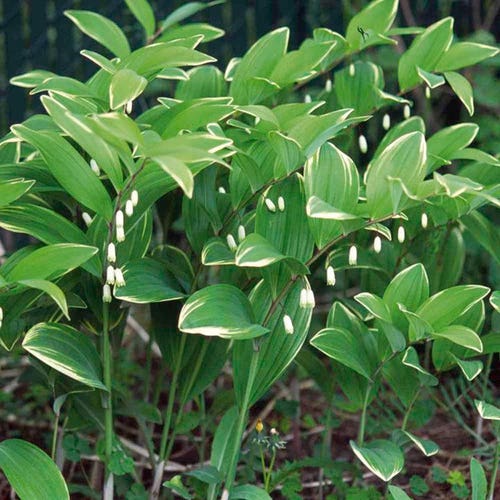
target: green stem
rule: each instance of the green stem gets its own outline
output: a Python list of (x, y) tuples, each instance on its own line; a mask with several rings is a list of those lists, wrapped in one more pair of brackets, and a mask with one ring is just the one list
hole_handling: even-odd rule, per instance
[(365, 433), (366, 427), (366, 422), (368, 403), (370, 394), (374, 384), (374, 382), (368, 382), (366, 390), (363, 405), (362, 412), (358, 434), (358, 446), (363, 446), (364, 442)]
[(265, 480), (265, 491), (269, 493), (270, 486), (271, 476), (273, 470), (276, 457), (276, 450), (277, 449), (273, 448), (272, 457), (267, 473), (267, 476)]
[(496, 481), (499, 465), (500, 455), (500, 441), (497, 440), (495, 453), (494, 458), (492, 471), (490, 481), (488, 499), (490, 500), (494, 500), (494, 495), (495, 491)]
[(180, 372), (182, 360), (187, 339), (187, 334), (182, 334), (179, 351), (174, 368), (171, 386), (170, 387), (169, 395), (162, 433), (160, 448), (159, 461), (165, 460), (167, 448), (167, 440), (171, 424), (172, 418), (178, 379)]
[[(263, 476), (264, 484), (267, 485), (267, 466), (266, 468), (264, 453), (262, 445), (259, 444), (260, 456), (261, 461), (261, 465)], [(267, 487), (266, 490), (267, 492)]]
[(251, 392), (257, 371), (257, 367), (259, 356), (259, 351), (255, 343), (251, 360), (246, 388), (243, 401), (240, 409), (233, 449), (230, 459), (225, 480), (225, 488), (230, 491), (236, 475), (236, 469), (240, 451), (241, 443), (247, 418), (247, 413), (249, 409)]
[(407, 409), (403, 420), (401, 429), (405, 432), (408, 422), (409, 416), (414, 405), (415, 404), (422, 389), (421, 385), (410, 402)]
[[(112, 454), (113, 436), (113, 420), (112, 397), (112, 384), (111, 379), (112, 361), (112, 357), (109, 332), (109, 304), (105, 302), (103, 304), (103, 322), (102, 345), (103, 372), (104, 380), (104, 384), (109, 392), (103, 395), (105, 403), (104, 412), (105, 410), (105, 453), (106, 465), (108, 468)], [(106, 473), (105, 485), (108, 478), (109, 473)]]
[(57, 444), (58, 433), (59, 425), (59, 421), (60, 415), (58, 412), (55, 416), (54, 427), (53, 436), (52, 436), (51, 457), (53, 461), (55, 461), (55, 457)]

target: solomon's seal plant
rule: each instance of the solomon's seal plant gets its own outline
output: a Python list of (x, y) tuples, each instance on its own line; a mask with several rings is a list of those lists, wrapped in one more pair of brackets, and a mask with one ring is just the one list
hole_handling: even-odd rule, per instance
[[(0, 142), (0, 227), (32, 236), (37, 241), (11, 254), (0, 267), (0, 340), (4, 349), (23, 349), (43, 376), (54, 397), (52, 458), (29, 442), (11, 438), (0, 443), (0, 466), (20, 498), (68, 498), (68, 488), (55, 462), (65, 433), (80, 432), (99, 439), (96, 449), (103, 463), (102, 494), (107, 500), (135, 483), (134, 491), (155, 498), (173, 493), (186, 498), (270, 498), (277, 450), (284, 444), (275, 430), (264, 438), (258, 422), (256, 441), (261, 451), (263, 484), (241, 484), (237, 469), (251, 411), (292, 364), (299, 364), (333, 405), (340, 400), (343, 410), (359, 414), (359, 431), (350, 444), (353, 459), (387, 484), (394, 498), (407, 498), (403, 490), (391, 483), (404, 468), (406, 450), (412, 446), (428, 457), (438, 452), (437, 444), (421, 436), (412, 413), (418, 402), (436, 393), (443, 373), (458, 368), (471, 388), (498, 351), (498, 334), (484, 332), (489, 287), (462, 281), (466, 248), (464, 233), (498, 262), (495, 228), (484, 213), (488, 206), (498, 206), (498, 158), (471, 146), (479, 130), (475, 123), (455, 123), (434, 132), (415, 110), (414, 98), (423, 89), (450, 88), (472, 116), (475, 111), (471, 85), (460, 70), (497, 55), (495, 46), (456, 41), (450, 16), (427, 27), (396, 27), (397, 0), (374, 0), (352, 18), (343, 34), (319, 27), (295, 50), (289, 50), (289, 29), (279, 28), (266, 34), (224, 68), (207, 53), (207, 43), (223, 34), (211, 25), (187, 23), (187, 18), (210, 4), (187, 3), (158, 24), (146, 0), (126, 2), (144, 29), (144, 44), (134, 50), (118, 24), (94, 12), (73, 9), (65, 13), (81, 31), (103, 46), (100, 52), (81, 50), (82, 56), (95, 63), (95, 72), (86, 82), (36, 69), (11, 80), (40, 98), (44, 111), (15, 126)], [(210, 456), (209, 465), (172, 477), (168, 464), (180, 434), (186, 433), (186, 407), (205, 412), (205, 391), (230, 368), (232, 388), (210, 440), (204, 425), (199, 462)], [(383, 389), (392, 391), (397, 414), (391, 430), (374, 437), (370, 430), (370, 409)], [(372, 60), (378, 49), (398, 45), (397, 82)], [(482, 381), (476, 404), (482, 419), (498, 420), (500, 412)], [(139, 391), (126, 361), (134, 356), (145, 360), (146, 388)], [(123, 418), (138, 442), (134, 446), (123, 434)], [(476, 460), (473, 474), (478, 485), (484, 472)], [(490, 296), (491, 306), (498, 309), (498, 293)]]

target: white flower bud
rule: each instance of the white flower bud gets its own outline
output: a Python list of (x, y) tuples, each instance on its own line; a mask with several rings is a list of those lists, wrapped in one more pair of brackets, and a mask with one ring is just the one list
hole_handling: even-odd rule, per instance
[(131, 114), (133, 106), (133, 102), (134, 101), (130, 100), (126, 103), (126, 112), (127, 114)]
[(125, 239), (125, 234), (124, 227), (122, 226), (117, 226), (116, 229), (116, 240), (119, 242), (123, 242)]
[(120, 268), (116, 268), (114, 271), (115, 275), (115, 283), (116, 287), (121, 287), (125, 286), (125, 282), (123, 274)]
[(352, 77), (356, 76), (355, 75), (355, 68), (354, 64), (351, 63), (349, 66), (349, 75)]
[(421, 225), (423, 229), (426, 229), (428, 226), (428, 217), (426, 213), (424, 211), (421, 216)]
[(137, 190), (133, 190), (131, 194), (131, 198), (130, 198), (134, 207), (138, 205), (139, 198)]
[(272, 213), (276, 212), (276, 207), (273, 201), (268, 198), (265, 198), (265, 203), (269, 211), (274, 212)]
[(315, 306), (315, 298), (314, 293), (312, 289), (307, 289), (307, 307), (310, 308), (314, 308)]
[(425, 92), (425, 97), (428, 99), (432, 98), (431, 97), (431, 91), (429, 87), (427, 86), (426, 85)]
[(107, 250), (107, 258), (108, 262), (113, 263), (117, 262), (116, 261), (116, 248), (114, 244), (115, 243), (109, 243)]
[(306, 94), (304, 98), (304, 103), (311, 103), (312, 101), (312, 99), (310, 95), (308, 94)]
[(405, 104), (403, 110), (403, 115), (405, 119), (408, 119), (410, 116), (410, 106), (407, 104)]
[(82, 218), (85, 223), (87, 227), (91, 224), (93, 219), (92, 218), (87, 212), (83, 212), (82, 214)]
[(222, 186), (221, 186), (218, 188), (218, 192), (222, 194), (225, 194), (226, 192), (225, 188)]
[(104, 284), (103, 289), (103, 294), (102, 298), (103, 302), (108, 303), (110, 303), (112, 300), (111, 289), (109, 285), (110, 284)]
[(368, 146), (366, 138), (363, 134), (361, 134), (358, 139), (359, 147), (361, 153), (365, 154), (367, 151), (368, 150)]
[(283, 317), (283, 322), (286, 334), (293, 334), (294, 332), (294, 326), (291, 318), (289, 315), (285, 314)]
[(3, 309), (4, 308), (0, 307), (0, 322), (2, 321), (4, 317)]
[(113, 266), (111, 265), (110, 264), (107, 268), (106, 273), (106, 283), (109, 285), (113, 285), (115, 282), (115, 270)]
[(332, 266), (328, 266), (326, 272), (326, 281), (328, 286), (335, 286), (336, 282), (336, 278), (334, 269)]
[(348, 261), (349, 265), (353, 266), (357, 265), (357, 247), (354, 245), (353, 245), (349, 248)]
[(299, 306), (302, 308), (306, 308), (307, 306), (307, 290), (306, 288), (302, 288), (300, 294)]
[(331, 79), (327, 79), (325, 83), (325, 90), (328, 94), (329, 93), (332, 91), (332, 83)]
[(243, 225), (239, 225), (238, 228), (238, 241), (241, 242), (245, 239), (246, 235), (245, 227)]
[(382, 245), (382, 241), (380, 237), (380, 236), (376, 235), (374, 239), (373, 246), (374, 250), (377, 254), (381, 252)]
[(230, 250), (234, 252), (237, 248), (237, 244), (232, 234), (228, 234), (226, 237), (227, 243)]
[(270, 429), (270, 434), (272, 435), (276, 435), (278, 434), (278, 430), (277, 432), (276, 427), (275, 429), (274, 427)]
[(388, 130), (390, 127), (391, 120), (390, 119), (390, 115), (386, 114), (384, 114), (382, 122), (382, 127), (383, 125), (384, 130)]
[(399, 226), (398, 229), (397, 234), (397, 238), (399, 242), (400, 243), (404, 243), (405, 239), (405, 230), (403, 226)]
[(90, 162), (90, 167), (93, 172), (98, 176), (101, 174), (100, 169), (97, 163), (94, 159), (91, 159)]
[(278, 209), (282, 212), (284, 212), (285, 208), (285, 202), (283, 197), (281, 195), (278, 199)]
[(134, 207), (133, 203), (131, 200), (127, 200), (126, 203), (125, 208), (125, 212), (128, 217), (130, 217), (133, 215)]
[(117, 227), (123, 227), (124, 225), (124, 215), (122, 210), (118, 210), (116, 213), (115, 218), (115, 222)]

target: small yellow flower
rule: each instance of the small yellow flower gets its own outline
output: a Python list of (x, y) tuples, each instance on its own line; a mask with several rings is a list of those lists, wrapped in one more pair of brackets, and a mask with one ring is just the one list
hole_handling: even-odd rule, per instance
[(258, 433), (260, 433), (262, 432), (264, 427), (261, 419), (259, 418), (256, 423), (255, 428)]

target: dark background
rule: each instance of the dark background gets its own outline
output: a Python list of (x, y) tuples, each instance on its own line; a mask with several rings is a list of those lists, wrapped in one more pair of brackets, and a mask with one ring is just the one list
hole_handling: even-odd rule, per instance
[[(79, 9), (92, 10), (113, 19), (125, 32), (134, 48), (144, 43), (141, 29), (122, 0), (0, 0), (0, 134), (6, 133), (10, 124), (19, 122), (35, 111), (39, 110), (38, 97), (29, 95), (27, 89), (10, 86), (8, 82), (11, 77), (33, 69), (46, 69), (62, 75), (83, 79), (89, 77), (97, 67), (78, 54), (82, 48), (107, 52), (95, 42), (81, 33), (63, 13), (67, 9)], [(207, 22), (225, 30), (226, 36), (209, 44), (201, 49), (218, 58), (220, 67), (224, 67), (232, 56), (241, 56), (249, 45), (262, 35), (274, 28), (286, 25), (291, 29), (291, 46), (295, 47), (316, 27), (323, 26), (343, 34), (350, 18), (369, 1), (366, 0), (227, 0), (224, 4), (211, 7), (190, 19), (200, 22)], [(395, 21), (399, 26), (416, 25), (426, 26), (449, 14), (455, 18), (455, 34), (461, 38), (479, 30), (498, 31), (498, 12), (500, 8), (500, 0), (400, 0), (399, 18)], [(150, 0), (158, 20), (163, 20), (175, 7), (188, 3), (184, 1)]]

